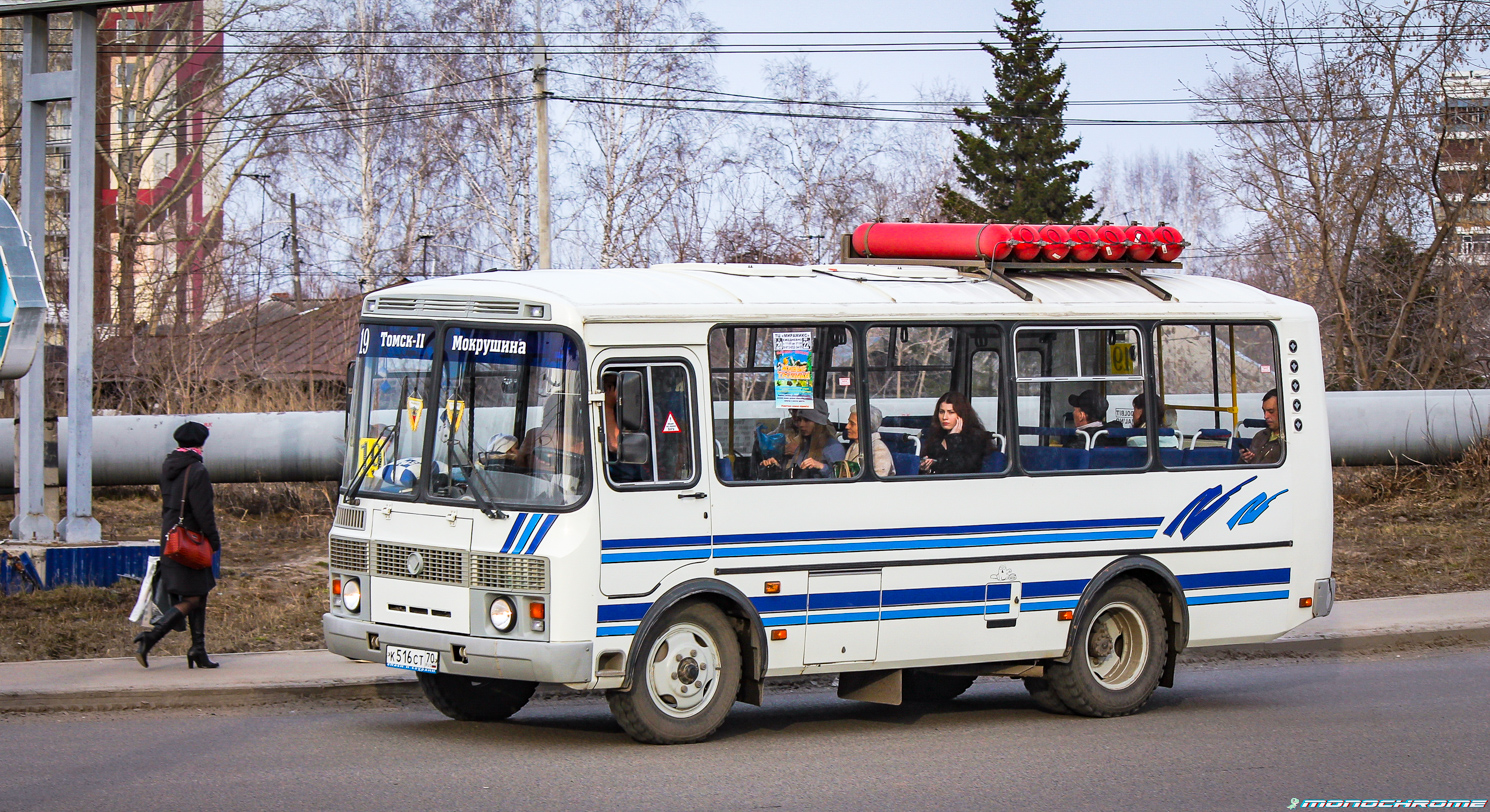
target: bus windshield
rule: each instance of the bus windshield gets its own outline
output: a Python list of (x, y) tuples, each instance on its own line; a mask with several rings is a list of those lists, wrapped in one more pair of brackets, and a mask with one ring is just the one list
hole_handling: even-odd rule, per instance
[(426, 491), (434, 497), (471, 501), (480, 506), (557, 508), (571, 505), (582, 499), (588, 488), (584, 395), (578, 351), (572, 340), (561, 332), (452, 327), (445, 331), (434, 456), (436, 476)]
[(361, 493), (411, 494), (420, 474), (428, 387), (433, 370), (434, 328), (421, 326), (363, 325), (360, 331), (351, 428), (356, 441), (349, 444), (343, 485), (350, 489), (361, 475)]

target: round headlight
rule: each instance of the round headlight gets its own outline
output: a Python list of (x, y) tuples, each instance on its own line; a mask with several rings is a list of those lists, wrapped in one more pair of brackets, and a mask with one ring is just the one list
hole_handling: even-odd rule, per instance
[(358, 579), (354, 578), (349, 578), (342, 584), (342, 600), (344, 608), (349, 612), (353, 613), (357, 613), (360, 608), (361, 599), (360, 584)]
[(510, 631), (514, 628), (517, 617), (516, 609), (512, 600), (506, 597), (498, 597), (492, 601), (489, 611), (490, 620), (493, 626), (498, 632), (505, 633)]

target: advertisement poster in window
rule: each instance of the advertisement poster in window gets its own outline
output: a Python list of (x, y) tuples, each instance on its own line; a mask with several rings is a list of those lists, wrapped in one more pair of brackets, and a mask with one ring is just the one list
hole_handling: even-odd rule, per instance
[(780, 332), (774, 334), (774, 376), (775, 406), (785, 409), (812, 407), (812, 353), (813, 333), (809, 331), (796, 332)]

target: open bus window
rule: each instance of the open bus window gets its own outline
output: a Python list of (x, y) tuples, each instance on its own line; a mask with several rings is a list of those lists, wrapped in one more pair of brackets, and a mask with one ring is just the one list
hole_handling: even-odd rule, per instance
[(1132, 426), (1132, 403), (1144, 395), (1144, 358), (1138, 329), (1130, 327), (1085, 326), (1052, 328), (1028, 327), (1016, 330), (1018, 425), (1021, 465), (1025, 471), (1132, 470), (1146, 468), (1150, 458), (1147, 428)]
[(367, 324), (359, 329), (358, 354), (353, 373), (352, 440), (348, 445), (348, 459), (344, 469), (344, 488), (350, 488), (360, 477), (362, 494), (411, 495), (421, 478), (424, 431), (429, 410), (426, 401), (433, 371), (434, 327), (423, 327)]
[(588, 488), (585, 416), (586, 401), (577, 350), (569, 336), (559, 332), (501, 330), (452, 327), (446, 331), (443, 370), (438, 398), (430, 411), (437, 422), (433, 456), (434, 476), (425, 488), (432, 496), (476, 502), (483, 500), (496, 506), (563, 507), (579, 502)]
[(847, 326), (788, 326), (719, 327), (710, 332), (711, 395), (715, 430), (715, 466), (721, 481), (812, 481), (858, 477), (862, 473), (863, 458), (845, 434), (857, 397), (853, 333)]
[[(965, 475), (1004, 472), (1008, 458), (1000, 418), (1000, 327), (989, 325), (896, 325), (870, 327), (866, 332), (867, 370), (871, 413), (878, 412), (882, 419), (875, 450), (890, 457), (889, 465), (875, 468), (881, 477), (906, 477), (944, 474)], [(950, 409), (950, 428), (942, 426), (937, 412)]]
[(1276, 337), (1270, 326), (1261, 324), (1163, 324), (1157, 329), (1158, 391), (1180, 442), (1174, 451), (1161, 450), (1161, 460), (1166, 467), (1198, 467), (1277, 464), (1284, 455), (1283, 398), (1275, 396), (1271, 416), (1264, 411), (1265, 396), (1278, 390), (1280, 375)]

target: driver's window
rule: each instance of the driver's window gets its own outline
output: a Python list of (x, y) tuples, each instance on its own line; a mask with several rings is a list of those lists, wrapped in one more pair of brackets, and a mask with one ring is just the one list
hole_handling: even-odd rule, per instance
[(605, 366), (600, 377), (604, 395), (605, 470), (608, 481), (617, 488), (668, 485), (689, 485), (697, 480), (696, 429), (692, 407), (694, 396), (689, 369), (678, 362), (612, 364)]

